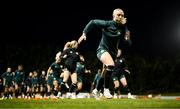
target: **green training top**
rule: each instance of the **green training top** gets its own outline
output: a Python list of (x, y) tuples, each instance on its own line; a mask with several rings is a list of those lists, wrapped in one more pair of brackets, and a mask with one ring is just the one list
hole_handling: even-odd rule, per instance
[(124, 36), (126, 31), (128, 31), (127, 27), (125, 26), (127, 25), (123, 25), (119, 24), (116, 22), (112, 20), (100, 20), (94, 19), (96, 20), (91, 20), (86, 26), (83, 31), (86, 35), (87, 34), (94, 28), (100, 28), (102, 31), (102, 37), (99, 45), (97, 49), (97, 50), (102, 49), (103, 49), (109, 52), (113, 57), (116, 56), (117, 53), (120, 40), (124, 40)]

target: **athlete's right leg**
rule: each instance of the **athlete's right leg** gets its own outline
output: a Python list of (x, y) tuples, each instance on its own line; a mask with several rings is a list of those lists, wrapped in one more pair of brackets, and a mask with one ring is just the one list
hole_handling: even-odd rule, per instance
[(72, 83), (70, 87), (71, 98), (74, 99), (76, 99), (76, 95), (77, 87), (77, 73), (75, 72), (71, 74), (71, 79)]
[(103, 93), (106, 98), (112, 98), (113, 97), (110, 93), (109, 88), (109, 84), (111, 79), (111, 75), (113, 71), (114, 67), (115, 66), (107, 66), (106, 70), (105, 68), (103, 75), (104, 73), (104, 92)]
[(131, 99), (135, 99), (135, 97), (131, 95), (130, 89), (129, 89), (126, 78), (125, 77), (124, 75), (120, 80), (121, 84), (122, 82), (123, 88), (124, 88), (126, 93), (128, 94), (128, 98)]
[(113, 74), (115, 64), (114, 63), (113, 59), (109, 53), (107, 52), (103, 52), (105, 53), (102, 53), (100, 57), (100, 61), (105, 65), (105, 68), (103, 72), (104, 82), (104, 96), (107, 98), (112, 98), (112, 94), (111, 96), (109, 89), (109, 85), (112, 72)]
[(63, 80), (60, 86), (60, 89), (62, 97), (64, 98), (67, 91), (67, 89), (66, 85), (70, 75), (70, 72), (67, 70), (64, 71)]

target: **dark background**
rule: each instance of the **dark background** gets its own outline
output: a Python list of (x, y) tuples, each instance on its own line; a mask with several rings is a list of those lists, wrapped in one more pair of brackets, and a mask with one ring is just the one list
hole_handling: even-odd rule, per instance
[[(162, 88), (165, 83), (166, 89), (172, 89), (176, 91), (180, 88), (180, 86), (173, 87), (166, 84), (171, 82), (166, 80), (170, 73), (172, 76), (171, 80), (178, 85), (179, 80), (178, 76), (180, 59), (180, 2), (173, 0), (169, 1), (147, 0), (141, 1), (137, 0), (133, 1), (127, 0), (117, 0), (103, 1), (93, 0), (87, 1), (68, 0), (59, 2), (51, 1), (19, 1), (12, 3), (3, 9), (3, 24), (2, 34), (0, 42), (0, 66), (1, 72), (5, 71), (7, 66), (11, 66), (15, 70), (18, 64), (23, 64), (27, 72), (36, 69), (47, 69), (54, 60), (55, 54), (59, 51), (63, 49), (64, 44), (68, 41), (79, 38), (85, 25), (92, 19), (97, 19), (112, 20), (112, 11), (116, 8), (122, 8), (124, 11), (128, 21), (127, 23), (131, 33), (132, 45), (128, 52), (127, 60), (133, 73), (132, 76), (135, 79), (139, 79), (139, 81), (133, 80), (137, 84), (132, 88), (139, 90)], [(95, 34), (88, 37), (86, 42), (81, 44), (80, 52), (85, 55), (87, 63), (89, 69), (96, 69), (101, 65), (94, 54), (100, 40), (101, 36)], [(151, 83), (153, 77), (158, 81)], [(164, 74), (165, 80), (160, 80), (160, 79)], [(153, 86), (158, 83), (162, 83), (158, 86)], [(146, 78), (146, 80), (142, 80), (142, 78)], [(168, 82), (164, 83), (164, 81)]]
[[(154, 0), (138, 1), (119, 0), (105, 1), (99, 1), (95, 0), (87, 1), (71, 1), (67, 0), (69, 1), (57, 2), (50, 1), (46, 2), (24, 2), (16, 3), (15, 12), (15, 28), (12, 29), (16, 31), (12, 33), (10, 37), (13, 36), (13, 42), (15, 41), (14, 38), (24, 41), (25, 44), (35, 44), (39, 43), (44, 44), (52, 44), (61, 46), (61, 49), (65, 42), (74, 39), (78, 39), (83, 29), (88, 22), (92, 19), (103, 19), (107, 20), (112, 19), (112, 13), (113, 9), (120, 7), (125, 11), (125, 14), (128, 20), (128, 26), (131, 31), (131, 34), (133, 42), (133, 51), (138, 53), (142, 53), (148, 55), (154, 54), (159, 55), (167, 55), (172, 54), (179, 52), (180, 48), (179, 42), (180, 40), (180, 20), (180, 3), (176, 1), (158, 1)], [(93, 42), (98, 40), (100, 38), (95, 35), (87, 42), (89, 47), (97, 47), (92, 45)]]

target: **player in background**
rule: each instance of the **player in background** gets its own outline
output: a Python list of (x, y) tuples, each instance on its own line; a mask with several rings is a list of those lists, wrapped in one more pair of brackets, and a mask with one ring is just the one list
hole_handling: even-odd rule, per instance
[(25, 84), (27, 88), (26, 89), (26, 93), (25, 98), (31, 99), (32, 97), (32, 83), (33, 79), (32, 81), (33, 76), (33, 72), (29, 72), (29, 74), (27, 78), (25, 80)]
[[(103, 89), (103, 84), (99, 84), (99, 82), (102, 77), (102, 70), (100, 69), (99, 68), (96, 74), (92, 83), (92, 88), (90, 89), (94, 89), (92, 91), (93, 96), (96, 98), (100, 97), (99, 96), (99, 95), (97, 97), (96, 92), (99, 92), (100, 95), (100, 91), (104, 90)], [(101, 83), (102, 83), (102, 82), (101, 81)]]
[(7, 72), (5, 72), (0, 76), (3, 78), (4, 88), (4, 93), (3, 98), (8, 99), (8, 98), (12, 98), (13, 96), (13, 92), (14, 90), (12, 81), (13, 77), (13, 73), (12, 72), (11, 67), (8, 67), (6, 71)]
[(35, 70), (33, 71), (32, 84), (32, 90), (33, 98), (36, 98), (36, 96), (39, 92), (39, 85), (40, 87), (39, 82), (38, 72)]
[(64, 73), (63, 82), (61, 84), (61, 93), (63, 98), (64, 98), (67, 91), (67, 89), (66, 85), (69, 78), (70, 77), (71, 77), (71, 81), (72, 83), (70, 87), (70, 93), (72, 93), (72, 97), (70, 98), (75, 99), (76, 99), (77, 82), (77, 75), (76, 70), (77, 62), (81, 61), (80, 60), (79, 53), (77, 50), (78, 46), (79, 45), (77, 41), (73, 40), (74, 41), (68, 42), (66, 43), (64, 47), (64, 49), (61, 55), (61, 59), (63, 62), (64, 69)]
[(25, 77), (25, 73), (23, 69), (23, 65), (21, 63), (19, 66), (18, 64), (18, 68), (15, 72), (15, 76), (14, 74), (13, 80), (15, 85), (15, 94), (16, 98), (19, 97), (21, 98), (22, 90), (22, 86), (24, 83)]
[(45, 94), (47, 90), (46, 85), (47, 87), (47, 83), (46, 72), (47, 71), (43, 70), (42, 69), (41, 74), (39, 78), (40, 90), (41, 97), (44, 98)]
[(114, 98), (121, 98), (120, 89), (120, 83), (122, 84), (124, 89), (128, 96), (128, 98), (133, 99), (135, 99), (135, 97), (131, 95), (131, 93), (127, 83), (127, 80), (125, 75), (126, 73), (130, 74), (130, 71), (128, 70), (128, 66), (126, 61), (124, 57), (123, 59), (122, 52), (119, 48), (118, 50), (117, 57), (115, 61), (115, 69), (112, 75), (112, 77), (114, 84)]
[(61, 52), (58, 52), (56, 55), (55, 60), (56, 61), (52, 63), (48, 69), (47, 74), (48, 79), (47, 84), (48, 82), (48, 88), (47, 86), (48, 90), (48, 91), (47, 95), (49, 96), (51, 95), (51, 91), (53, 91), (54, 98), (55, 96), (56, 98), (60, 89), (59, 88), (59, 84), (61, 84), (62, 80), (61, 82), (60, 76), (62, 72), (62, 69), (60, 63), (61, 65), (61, 60), (60, 58)]

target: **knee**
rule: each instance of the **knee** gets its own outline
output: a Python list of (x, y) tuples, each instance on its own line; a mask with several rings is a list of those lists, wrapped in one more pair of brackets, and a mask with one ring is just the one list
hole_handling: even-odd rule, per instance
[(114, 87), (116, 88), (120, 86), (118, 81), (114, 81)]
[(78, 84), (77, 85), (77, 89), (80, 90), (82, 89), (82, 85)]
[(77, 78), (72, 78), (72, 84), (77, 84)]
[(114, 70), (114, 66), (110, 65), (109, 66), (105, 66), (105, 71), (104, 69), (103, 77), (107, 78), (105, 77), (110, 76), (111, 76)]

